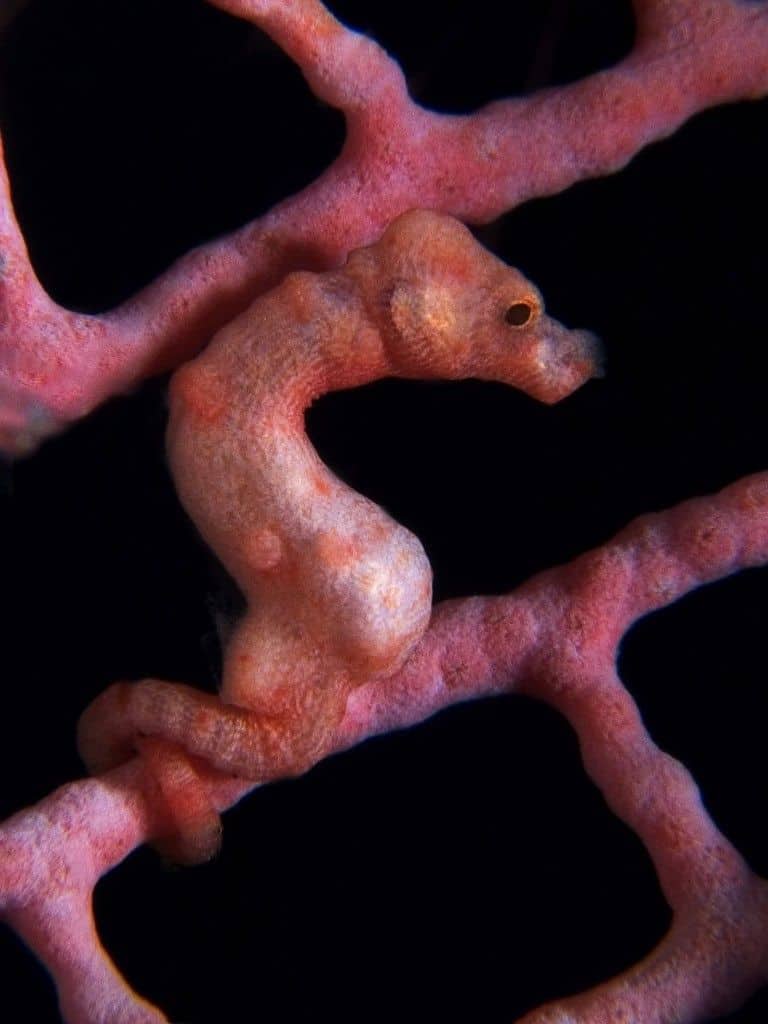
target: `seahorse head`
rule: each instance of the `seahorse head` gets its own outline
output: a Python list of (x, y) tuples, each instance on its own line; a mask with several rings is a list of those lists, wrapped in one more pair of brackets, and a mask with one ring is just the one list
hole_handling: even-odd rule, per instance
[(394, 220), (374, 248), (379, 262), (379, 279), (388, 283), (382, 300), (385, 342), (396, 373), (409, 377), (454, 379), (470, 377), (504, 382), (550, 404), (566, 396), (590, 378), (601, 375), (600, 343), (590, 332), (569, 330), (545, 314), (541, 294), (520, 272), (502, 262), (480, 245), (465, 225), (451, 217), (428, 211), (411, 211)]

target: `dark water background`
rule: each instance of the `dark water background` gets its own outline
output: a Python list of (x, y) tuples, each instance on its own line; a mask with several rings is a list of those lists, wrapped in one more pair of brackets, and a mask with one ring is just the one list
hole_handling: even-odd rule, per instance
[[(139, 851), (98, 886), (96, 904), (100, 933), (130, 981), (178, 1022), (453, 1020), (509, 1022), (539, 1003), (600, 982), (642, 956), (662, 935), (669, 917), (642, 846), (609, 812), (583, 773), (574, 736), (560, 717), (532, 701), (510, 698), (455, 708), (417, 729), (376, 740), (316, 768), (308, 777), (259, 792), (226, 816), (223, 854), (203, 869), (169, 872), (149, 850)], [(434, 564), (437, 596), (506, 592), (542, 568), (562, 562), (608, 538), (630, 519), (765, 468), (766, 204), (768, 107), (764, 101), (706, 112), (615, 175), (527, 205), (479, 233), (487, 245), (538, 283), (554, 316), (597, 331), (607, 344), (608, 375), (552, 409), (495, 385), (386, 383), (324, 399), (309, 415), (309, 432), (332, 468), (420, 535)], [(339, 150), (342, 118), (313, 99), (293, 65), (257, 31), (193, 0), (33, 0), (0, 46), (0, 110), (18, 209), (36, 268), (53, 297), (72, 308), (101, 311), (130, 295), (191, 246), (238, 226), (314, 178)], [(1, 573), (8, 598), (1, 767), (3, 817), (82, 773), (74, 746), (74, 726), (83, 707), (112, 680), (150, 675), (215, 687), (219, 655), (215, 621), (235, 605), (175, 499), (163, 456), (164, 381), (153, 381), (107, 406), (2, 477), (2, 511), (10, 540)], [(768, 874), (765, 638), (768, 574), (762, 569), (699, 591), (636, 626), (622, 644), (621, 669), (655, 740), (690, 767), (718, 824), (762, 874)], [(436, 109), (465, 112), (493, 98), (572, 80), (615, 62), (632, 44), (629, 3), (517, 0), (499, 14), (489, 0), (410, 3), (344, 1), (331, 6), (340, 17), (371, 33), (402, 59), (414, 95)], [(53, 991), (33, 959), (2, 931), (0, 965), (4, 1001), (19, 1000), (27, 1020), (57, 1022)], [(727, 1020), (735, 1024), (768, 1018), (765, 993)]]

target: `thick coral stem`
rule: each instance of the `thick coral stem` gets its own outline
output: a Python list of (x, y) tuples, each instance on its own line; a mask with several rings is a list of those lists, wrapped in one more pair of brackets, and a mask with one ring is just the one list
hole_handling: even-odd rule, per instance
[(21, 455), (110, 396), (126, 390), (149, 375), (173, 368), (193, 355), (212, 334), (291, 269), (337, 267), (351, 249), (371, 241), (397, 215), (413, 207), (429, 207), (474, 223), (486, 222), (530, 198), (555, 193), (580, 180), (616, 171), (649, 142), (665, 137), (696, 112), (715, 104), (768, 93), (768, 5), (733, 1), (685, 0), (636, 3), (640, 32), (635, 50), (619, 65), (566, 87), (493, 104), (465, 117), (430, 113), (408, 99), (399, 67), (375, 43), (339, 24), (318, 0), (221, 0), (219, 6), (262, 27), (295, 59), (316, 94), (346, 112), (349, 133), (342, 154), (316, 182), (239, 231), (188, 253), (149, 287), (112, 312), (98, 317), (80, 317), (56, 306), (39, 291), (22, 248), (6, 187), (0, 224), (12, 225), (8, 235), (0, 235), (0, 257), (12, 260), (26, 283), (9, 299), (0, 292), (0, 450)]
[[(768, 560), (765, 529), (768, 522), (768, 474), (756, 474), (721, 492), (636, 521), (603, 547), (562, 568), (543, 573), (508, 597), (467, 599), (438, 606), (428, 633), (400, 672), (354, 691), (335, 737), (329, 737), (325, 752), (350, 746), (370, 735), (411, 724), (458, 700), (516, 689), (535, 694), (565, 713), (580, 736), (586, 767), (614, 810), (639, 832), (656, 864), (665, 893), (677, 916), (670, 934), (644, 962), (595, 991), (530, 1014), (525, 1024), (584, 1023), (634, 1007), (640, 1020), (687, 1022), (702, 1020), (737, 1003), (768, 977), (768, 901), (765, 883), (754, 878), (738, 854), (713, 826), (685, 769), (650, 742), (633, 702), (614, 676), (615, 649), (622, 634), (638, 616), (678, 598), (701, 583)], [(0, 885), (8, 918), (43, 956), (62, 985), (77, 986), (69, 961), (55, 950), (61, 912), (90, 917), (89, 891), (99, 876), (143, 840), (163, 837), (172, 826), (146, 796), (154, 783), (143, 781), (138, 764), (134, 762), (104, 778), (66, 787), (38, 807), (13, 818), (0, 829)], [(217, 775), (199, 766), (213, 806), (220, 810), (251, 788), (250, 783)], [(78, 1024), (107, 1020), (99, 1006), (115, 982), (113, 971), (98, 967), (104, 979), (92, 992), (93, 1009), (68, 1011), (67, 1019)], [(680, 535), (690, 539), (688, 553), (675, 555)], [(95, 939), (90, 955), (100, 962), (106, 955)], [(74, 886), (79, 899), (59, 899)], [(159, 719), (154, 710), (146, 723), (153, 729)], [(195, 710), (202, 695), (190, 691)], [(93, 935), (90, 925), (78, 934)]]
[[(768, 558), (764, 545), (768, 506), (766, 474), (756, 474), (716, 494), (634, 522), (607, 544), (570, 565), (542, 573), (508, 597), (463, 599), (439, 606), (423, 639), (404, 666), (391, 677), (366, 684), (350, 694), (344, 718), (317, 758), (353, 745), (371, 735), (410, 725), (453, 703), (484, 695), (525, 690), (553, 703), (571, 719), (580, 737), (587, 767), (613, 807), (641, 833), (657, 865), (676, 919), (668, 936), (643, 962), (596, 990), (531, 1013), (524, 1024), (587, 1024), (629, 1013), (637, 1019), (668, 1024), (693, 1024), (738, 1003), (768, 978), (768, 899), (765, 882), (756, 878), (711, 822), (686, 771), (651, 744), (630, 698), (616, 682), (614, 664), (617, 643), (632, 620), (649, 608), (643, 600), (633, 604), (631, 593), (654, 593), (653, 607), (660, 607), (703, 582)], [(104, 1024), (120, 990), (91, 925), (90, 893), (98, 878), (141, 842), (167, 836), (173, 822), (163, 821), (139, 762), (135, 760), (103, 777), (70, 785), (0, 826), (0, 908), (47, 963), (62, 993), (77, 990), (79, 977), (101, 978), (87, 997), (67, 1002), (67, 1024)], [(687, 563), (674, 588), (652, 592), (658, 558), (669, 557), (669, 538), (707, 519), (712, 533), (695, 563)], [(251, 783), (217, 774), (201, 763), (198, 767), (213, 807), (223, 811), (252, 787)], [(93, 959), (93, 968), (74, 965), (54, 938), (69, 926), (84, 938), (82, 957)], [(163, 1021), (135, 996), (133, 1021)], [(745, 505), (741, 515), (724, 515), (722, 510)], [(588, 595), (599, 611), (592, 617)], [(61, 913), (74, 915), (65, 925)]]

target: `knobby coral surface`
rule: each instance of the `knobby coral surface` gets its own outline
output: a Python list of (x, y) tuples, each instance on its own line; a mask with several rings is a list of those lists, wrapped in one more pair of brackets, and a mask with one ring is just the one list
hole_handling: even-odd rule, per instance
[(317, 97), (345, 113), (346, 139), (341, 155), (315, 183), (232, 236), (191, 252), (134, 299), (103, 316), (73, 315), (50, 300), (34, 276), (13, 211), (7, 178), (0, 179), (0, 242), (3, 254), (2, 333), (0, 337), (0, 405), (3, 447), (12, 453), (29, 451), (44, 437), (151, 373), (177, 365), (257, 293), (277, 281), (292, 265), (337, 266), (349, 250), (376, 238), (395, 215), (413, 207), (435, 208), (472, 223), (485, 223), (531, 198), (555, 193), (578, 181), (620, 169), (641, 147), (672, 132), (691, 115), (713, 104), (763, 95), (768, 61), (768, 32), (763, 4), (729, 0), (722, 2), (642, 2), (637, 4), (637, 43), (627, 58), (615, 67), (561, 89), (492, 104), (468, 117), (438, 115), (411, 102), (400, 67), (371, 39), (348, 31), (316, 0), (287, 3), (234, 1), (216, 4), (235, 15), (253, 20), (296, 61)]
[[(11, 264), (9, 310), (38, 347), (18, 345), (5, 390), (9, 444), (20, 449), (151, 368), (176, 363), (262, 286), (277, 279), (294, 259), (312, 267), (339, 263), (349, 248), (375, 237), (396, 212), (413, 205), (439, 206), (470, 220), (489, 219), (523, 198), (556, 190), (577, 179), (619, 166), (644, 142), (672, 130), (685, 115), (709, 103), (765, 91), (765, 5), (749, 4), (641, 5), (639, 48), (616, 70), (557, 91), (502, 106), (476, 121), (399, 111), (396, 68), (386, 62), (356, 79), (349, 69), (340, 82), (309, 81), (348, 112), (351, 136), (337, 166), (306, 193), (267, 215), (283, 226), (270, 239), (271, 255), (258, 261), (264, 223), (232, 245), (188, 258), (208, 265), (204, 288), (190, 266), (174, 272), (133, 306), (134, 324), (149, 315), (157, 332), (137, 327), (131, 363), (111, 332), (126, 311), (98, 318), (66, 316), (41, 300), (22, 304), (23, 264), (9, 227)], [(587, 768), (616, 812), (637, 831), (650, 851), (675, 918), (668, 937), (649, 958), (617, 980), (577, 1000), (531, 1016), (542, 1021), (702, 1020), (735, 1004), (765, 978), (765, 899), (763, 886), (709, 822), (683, 769), (652, 746), (614, 672), (617, 642), (634, 619), (709, 580), (766, 560), (766, 494), (764, 477), (756, 476), (714, 497), (634, 525), (597, 552), (536, 578), (505, 599), (472, 599), (440, 607), (423, 642), (399, 674), (358, 690), (327, 752), (348, 746), (369, 734), (409, 724), (458, 699), (512, 690), (542, 697), (567, 715), (579, 735)], [(145, 805), (139, 767), (135, 763), (102, 779), (65, 788), (35, 809), (11, 820), (4, 829), (3, 886), (8, 917), (57, 977), (65, 1013), (72, 1020), (160, 1020), (158, 1012), (138, 1004), (106, 960), (93, 933), (89, 896), (97, 878), (139, 842), (165, 831), (155, 808)], [(281, 5), (270, 24), (269, 5), (258, 5), (266, 27), (303, 67), (326, 52), (315, 41), (339, 44), (330, 67), (338, 69), (348, 36), (291, 22), (292, 13), (321, 16), (316, 5)], [(68, 355), (63, 323), (108, 337), (109, 367), (96, 354), (96, 334)], [(216, 807), (228, 806), (243, 789), (200, 766)], [(63, 394), (77, 384), (83, 404), (56, 404), (51, 393)], [(58, 370), (40, 349), (57, 337)], [(464, 136), (459, 159), (450, 142), (460, 128)], [(522, 145), (514, 121), (526, 125), (528, 144)], [(409, 158), (409, 153), (429, 152), (432, 160)], [(87, 362), (96, 391), (81, 372)], [(479, 139), (496, 149), (490, 160)], [(85, 362), (68, 378), (76, 356)]]
[(189, 765), (166, 747), (168, 740), (220, 769), (257, 781), (300, 773), (313, 764), (329, 741), (355, 687), (390, 676), (402, 666), (428, 628), (432, 604), (432, 573), (419, 539), (329, 471), (305, 435), (305, 412), (310, 403), (329, 391), (358, 386), (387, 377), (450, 381), (472, 378), (503, 382), (551, 405), (603, 371), (600, 342), (589, 332), (568, 330), (544, 313), (540, 294), (519, 272), (499, 262), (456, 220), (425, 211), (411, 211), (396, 219), (374, 245), (353, 251), (343, 269), (323, 275), (296, 272), (217, 334), (202, 355), (177, 372), (172, 389), (168, 450), (176, 486), (186, 509), (245, 596), (248, 606), (226, 648), (219, 701), (189, 689), (153, 680), (112, 687), (88, 709), (79, 725), (79, 746), (85, 762), (94, 774), (116, 766), (136, 753), (136, 738), (179, 824), (181, 860), (209, 860), (217, 842), (217, 820)]

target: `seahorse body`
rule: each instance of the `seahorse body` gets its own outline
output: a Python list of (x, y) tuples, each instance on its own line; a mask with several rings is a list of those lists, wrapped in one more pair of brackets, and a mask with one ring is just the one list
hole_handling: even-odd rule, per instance
[[(218, 767), (256, 778), (305, 770), (326, 749), (353, 686), (398, 670), (427, 627), (431, 608), (431, 569), (419, 541), (372, 502), (351, 490), (322, 463), (304, 431), (304, 410), (320, 394), (390, 376), (452, 379), (474, 377), (503, 381), (549, 403), (561, 399), (599, 371), (599, 352), (592, 334), (567, 330), (544, 315), (539, 293), (518, 273), (484, 250), (461, 223), (439, 214), (416, 210), (396, 219), (374, 245), (353, 252), (343, 268), (323, 274), (294, 273), (217, 334), (203, 354), (177, 372), (172, 382), (168, 450), (174, 479), (184, 507), (245, 594), (248, 608), (226, 651), (221, 706), (183, 686), (150, 681), (108, 691), (85, 713), (80, 730), (81, 751), (91, 767), (100, 768), (130, 756), (139, 734), (174, 742)], [(184, 814), (172, 780), (164, 787), (179, 827), (193, 833), (197, 811)], [(153, 748), (154, 767), (162, 775), (163, 757)]]

